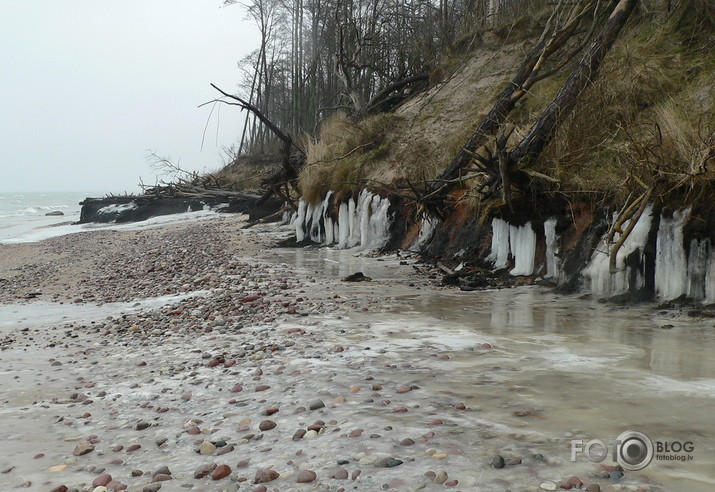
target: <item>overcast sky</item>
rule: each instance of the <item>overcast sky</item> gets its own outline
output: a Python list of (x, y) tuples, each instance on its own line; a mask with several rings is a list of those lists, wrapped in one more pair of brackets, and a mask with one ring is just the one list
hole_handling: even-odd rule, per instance
[(189, 170), (214, 170), (220, 166), (221, 147), (238, 142), (242, 120), (237, 107), (225, 106), (212, 116), (202, 152), (200, 143), (211, 107), (196, 108), (216, 95), (209, 85), (210, 81), (229, 91), (235, 91), (240, 77), (236, 62), (257, 47), (258, 35), (240, 5), (223, 8), (221, 0), (0, 0), (0, 191), (96, 191), (109, 192), (138, 191), (139, 175), (149, 185), (156, 178), (145, 157), (149, 149), (170, 157)]

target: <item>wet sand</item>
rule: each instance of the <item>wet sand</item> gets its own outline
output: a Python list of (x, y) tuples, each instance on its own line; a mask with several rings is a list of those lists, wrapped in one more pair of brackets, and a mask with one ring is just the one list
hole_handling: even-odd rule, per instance
[[(0, 431), (0, 490), (145, 491), (302, 490), (554, 490), (582, 483), (605, 490), (711, 490), (715, 481), (711, 429), (705, 418), (714, 401), (710, 385), (714, 370), (706, 352), (715, 342), (708, 334), (688, 345), (676, 332), (695, 328), (666, 312), (654, 321), (646, 310), (615, 310), (594, 304), (576, 309), (573, 302), (534, 288), (467, 294), (437, 287), (428, 270), (406, 257), (362, 258), (351, 252), (271, 249), (275, 235), (241, 231), (238, 216), (137, 231), (95, 231), (33, 243), (0, 246), (0, 380), (2, 427)], [(687, 437), (698, 442), (695, 465), (659, 464), (621, 477), (610, 467), (569, 459), (571, 438), (606, 438), (639, 424), (669, 438)], [(362, 270), (374, 281), (355, 284), (341, 282), (339, 277)], [(690, 415), (675, 415), (686, 398)], [(652, 381), (653, 392), (644, 391), (644, 381)]]

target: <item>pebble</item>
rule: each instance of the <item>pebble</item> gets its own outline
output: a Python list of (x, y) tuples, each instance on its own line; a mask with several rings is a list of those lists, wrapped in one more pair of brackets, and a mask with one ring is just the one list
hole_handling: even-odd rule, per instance
[(277, 425), (274, 421), (268, 420), (262, 420), (259, 425), (259, 429), (262, 431), (266, 431), (274, 429)]
[(494, 468), (499, 469), (504, 468), (505, 464), (505, 461), (503, 457), (499, 455), (495, 455), (497, 456), (494, 456), (491, 462), (491, 466)]
[(212, 443), (208, 441), (204, 441), (200, 444), (199, 449), (199, 453), (202, 455), (209, 455), (213, 453), (216, 449), (216, 446)]
[(73, 452), (74, 456), (82, 456), (94, 451), (95, 447), (91, 443), (87, 442), (80, 442), (75, 448)]
[(337, 479), (347, 479), (349, 475), (348, 471), (345, 469), (342, 469), (342, 468), (333, 474), (332, 478)]
[(224, 478), (230, 475), (232, 471), (230, 467), (226, 464), (222, 464), (217, 466), (211, 473), (211, 478), (214, 480), (219, 480)]
[(193, 474), (194, 478), (199, 479), (203, 478), (207, 476), (212, 473), (217, 466), (216, 464), (206, 464), (198, 467)]
[(254, 479), (254, 483), (258, 484), (259, 483), (267, 483), (273, 481), (279, 477), (279, 473), (274, 470), (270, 469), (259, 469), (256, 473)]
[(553, 482), (549, 481), (547, 481), (540, 484), (540, 488), (544, 490), (550, 491), (554, 491), (557, 490), (557, 484)]
[(434, 483), (438, 483), (441, 484), (446, 482), (448, 478), (448, 474), (446, 471), (442, 470), (438, 472), (437, 472), (432, 480)]
[(312, 410), (317, 410), (321, 408), (324, 408), (325, 406), (324, 402), (321, 400), (314, 400), (316, 401), (312, 401), (309, 405), (309, 409)]
[(112, 481), (112, 477), (110, 474), (104, 473), (99, 476), (92, 481), (92, 486), (94, 487), (105, 486), (111, 481)]
[(310, 470), (301, 470), (298, 474), (297, 478), (297, 482), (300, 483), (309, 483), (314, 481), (317, 477), (316, 473)]

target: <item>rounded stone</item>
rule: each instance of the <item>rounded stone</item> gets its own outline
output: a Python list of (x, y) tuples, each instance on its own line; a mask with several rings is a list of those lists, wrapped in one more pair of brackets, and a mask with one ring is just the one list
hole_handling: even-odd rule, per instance
[(332, 478), (337, 479), (347, 479), (349, 475), (347, 470), (342, 468), (333, 474)]
[(494, 456), (491, 462), (491, 466), (494, 468), (499, 469), (504, 468), (505, 464), (505, 461), (503, 457), (499, 455), (495, 455), (497, 456)]
[(226, 464), (222, 464), (217, 466), (211, 473), (212, 480), (219, 480), (224, 478), (230, 475), (232, 471), (230, 467)]
[(259, 425), (259, 429), (262, 431), (267, 431), (275, 428), (277, 425), (274, 421), (268, 420), (262, 420)]
[(316, 473), (310, 470), (303, 470), (298, 473), (297, 480), (298, 483), (309, 483), (314, 481), (317, 477)]
[(274, 470), (270, 469), (259, 469), (256, 473), (254, 479), (254, 483), (258, 484), (259, 483), (267, 483), (273, 481), (279, 477), (279, 473)]
[(93, 487), (106, 486), (111, 480), (112, 482), (112, 477), (109, 473), (105, 473), (98, 476), (98, 477), (93, 480), (92, 485)]

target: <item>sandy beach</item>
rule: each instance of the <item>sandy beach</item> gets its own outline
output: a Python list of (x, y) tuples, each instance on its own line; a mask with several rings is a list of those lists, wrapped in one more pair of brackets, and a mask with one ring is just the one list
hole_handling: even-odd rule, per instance
[[(586, 320), (565, 311), (559, 300), (532, 287), (485, 295), (482, 301), (437, 286), (435, 274), (412, 258), (393, 255), (376, 258), (345, 251), (276, 249), (276, 233), (241, 231), (242, 218), (229, 216), (138, 231), (95, 231), (54, 238), (36, 243), (3, 245), (0, 257), (0, 387), (2, 398), (0, 441), (0, 489), (44, 491), (208, 491), (409, 490), (516, 491), (582, 487), (587, 490), (658, 490), (678, 473), (661, 468), (620, 478), (613, 467), (569, 461), (569, 441), (594, 433), (581, 425), (587, 420), (608, 431), (623, 424), (590, 412), (587, 401), (604, 397), (600, 389), (589, 389), (591, 378), (611, 378), (607, 373), (578, 375), (561, 363), (575, 358), (564, 350), (580, 350), (578, 364), (612, 367), (615, 360), (633, 359), (615, 380), (639, 388), (643, 360), (652, 356), (615, 345), (611, 359), (595, 357), (598, 347), (578, 348)], [(640, 416), (643, 423), (660, 420), (661, 395), (634, 395), (640, 405), (655, 409)], [(596, 307), (609, 320), (606, 328), (646, 319), (642, 312), (619, 313)], [(518, 331), (535, 317), (566, 328), (547, 334)], [(707, 490), (707, 465), (702, 461), (689, 490)], [(711, 407), (709, 394), (689, 402), (694, 415)], [(341, 282), (341, 277), (362, 270), (372, 281), (356, 283)], [(557, 336), (564, 336), (564, 348), (546, 350)], [(533, 306), (551, 306), (554, 310), (533, 311)], [(516, 328), (508, 337), (501, 326)], [(703, 432), (691, 422), (693, 433)]]

